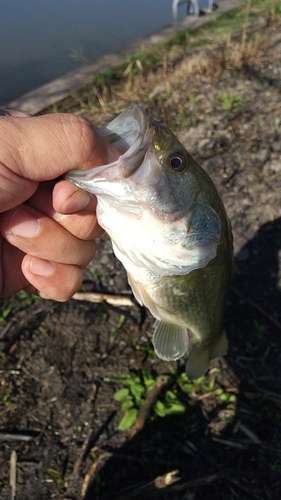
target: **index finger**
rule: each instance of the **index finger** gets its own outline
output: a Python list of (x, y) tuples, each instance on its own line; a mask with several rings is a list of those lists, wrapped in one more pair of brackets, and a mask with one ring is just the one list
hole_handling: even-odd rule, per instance
[(10, 116), (0, 117), (0, 140), (1, 160), (7, 168), (20, 177), (34, 181), (41, 181), (54, 179), (72, 169), (86, 170), (115, 160), (119, 155), (113, 147), (102, 138), (98, 134), (90, 122), (82, 117), (70, 114), (55, 114), (36, 117), (14, 117)]

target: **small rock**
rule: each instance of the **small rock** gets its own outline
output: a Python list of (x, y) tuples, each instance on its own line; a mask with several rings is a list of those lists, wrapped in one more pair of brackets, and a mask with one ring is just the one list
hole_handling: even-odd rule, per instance
[(202, 139), (198, 144), (198, 149), (202, 149), (206, 147), (206, 146), (210, 144), (210, 143), (209, 139), (205, 138), (206, 139)]
[(270, 157), (270, 153), (269, 149), (262, 149), (257, 152), (257, 158), (259, 162), (265, 163)]
[(182, 143), (187, 149), (188, 150), (194, 150), (200, 140), (205, 136), (205, 127), (204, 125), (200, 125), (197, 127), (192, 127), (186, 132), (180, 133), (179, 135), (179, 139)]
[(273, 151), (279, 153), (277, 152), (281, 152), (281, 140), (277, 141), (275, 141), (272, 143), (272, 147)]
[(100, 262), (102, 265), (106, 265), (109, 264), (110, 260), (109, 256), (105, 254), (105, 255), (102, 256), (100, 260)]
[(277, 160), (272, 161), (270, 164), (270, 166), (271, 170), (272, 170), (276, 173), (281, 172), (281, 158), (279, 161)]
[(272, 171), (276, 173), (281, 172), (281, 158), (280, 160), (276, 160), (268, 161), (266, 162), (263, 168), (263, 172), (264, 174), (268, 174), (272, 173)]

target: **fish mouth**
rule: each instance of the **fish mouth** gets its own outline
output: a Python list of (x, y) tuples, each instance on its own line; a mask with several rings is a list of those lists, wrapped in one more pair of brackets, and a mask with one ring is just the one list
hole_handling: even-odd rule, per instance
[(128, 153), (132, 147), (137, 148), (141, 146), (148, 124), (147, 116), (143, 109), (137, 104), (133, 102), (125, 111), (119, 115), (106, 126), (98, 130), (99, 135), (100, 135), (117, 149), (122, 154)]
[[(89, 181), (96, 179), (103, 174), (107, 176), (110, 170), (110, 181), (118, 180), (130, 177), (136, 172), (141, 164), (150, 145), (153, 134), (153, 127), (144, 110), (137, 104), (133, 102), (129, 107), (106, 126), (97, 130), (98, 134), (108, 142), (120, 153), (120, 157), (114, 162), (85, 171), (77, 170), (72, 170), (65, 175), (66, 179), (83, 188), (90, 190)], [(97, 193), (94, 187), (92, 192)]]

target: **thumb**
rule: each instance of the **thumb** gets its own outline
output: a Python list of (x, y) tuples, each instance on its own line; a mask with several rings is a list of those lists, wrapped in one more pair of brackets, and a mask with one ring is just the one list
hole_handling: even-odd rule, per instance
[(72, 169), (80, 169), (85, 170), (108, 162), (115, 158), (114, 148), (98, 135), (91, 123), (85, 119), (71, 114), (56, 114), (37, 117), (14, 117), (10, 116), (0, 117), (0, 194), (1, 212), (26, 200), (35, 192), (39, 181), (44, 181), (54, 179)]

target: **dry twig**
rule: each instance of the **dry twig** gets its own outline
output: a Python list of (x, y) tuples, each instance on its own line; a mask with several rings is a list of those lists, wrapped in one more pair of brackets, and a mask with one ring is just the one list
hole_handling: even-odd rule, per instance
[(240, 443), (236, 440), (237, 441), (234, 441), (212, 437), (212, 440), (219, 443), (224, 444), (224, 445), (229, 446), (233, 448), (244, 449), (246, 449), (246, 447), (245, 445)]
[(11, 453), (10, 460), (10, 479), (9, 483), (11, 488), (11, 500), (14, 500), (16, 496), (16, 472), (17, 458), (17, 454), (15, 450), (14, 449)]
[(190, 481), (172, 486), (173, 483), (179, 480), (176, 476), (178, 471), (172, 471), (163, 476), (159, 476), (153, 481), (134, 489), (133, 491), (125, 493), (116, 497), (112, 497), (116, 500), (142, 500), (153, 499), (155, 500), (162, 497), (167, 494), (166, 487), (169, 487), (168, 491), (172, 493), (179, 492), (198, 487), (211, 483), (222, 477), (219, 473), (206, 476)]
[(113, 454), (105, 452), (96, 459), (96, 460), (91, 466), (85, 475), (84, 478), (81, 490), (81, 494), (82, 498), (84, 497), (87, 491), (89, 484), (90, 481), (92, 477), (95, 473), (97, 468), (102, 460), (107, 457), (109, 457)]
[(74, 464), (72, 471), (72, 475), (76, 475), (79, 471), (79, 469), (87, 453), (89, 446), (90, 441), (93, 433), (93, 429), (90, 428), (86, 437), (81, 448), (79, 455), (77, 459)]
[(135, 488), (131, 491), (125, 490), (121, 496), (116, 497), (116, 500), (140, 500), (155, 499), (161, 497), (164, 489), (176, 482), (180, 479), (177, 475), (179, 470), (173, 470), (161, 476), (156, 477), (154, 480), (142, 485)]
[(31, 435), (8, 433), (4, 432), (0, 432), (0, 441), (21, 441), (28, 442), (30, 441), (35, 437)]
[(260, 438), (247, 427), (243, 424), (240, 423), (239, 425), (239, 429), (254, 443), (257, 444), (261, 444), (261, 442)]
[(92, 302), (93, 303), (100, 303), (104, 301), (116, 307), (121, 306), (135, 306), (134, 302), (128, 297), (123, 295), (119, 295), (103, 293), (94, 292), (90, 293), (85, 293), (79, 292), (74, 294), (72, 298), (76, 300)]

